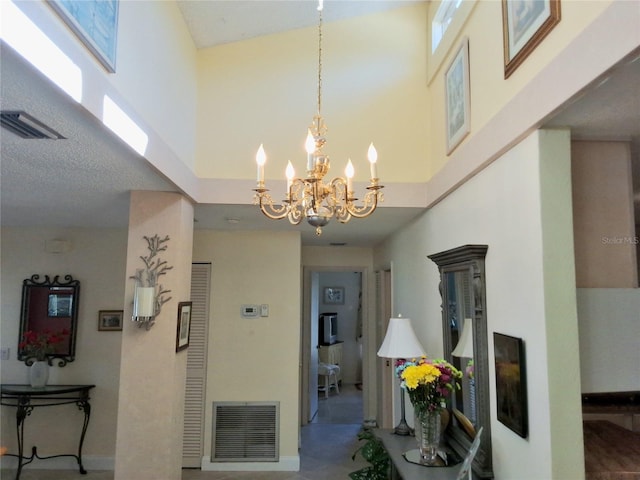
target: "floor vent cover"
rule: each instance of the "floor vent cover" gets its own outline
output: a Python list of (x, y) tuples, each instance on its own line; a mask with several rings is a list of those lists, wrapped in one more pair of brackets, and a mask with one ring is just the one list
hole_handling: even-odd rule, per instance
[(279, 462), (279, 402), (213, 402), (213, 417), (211, 462)]

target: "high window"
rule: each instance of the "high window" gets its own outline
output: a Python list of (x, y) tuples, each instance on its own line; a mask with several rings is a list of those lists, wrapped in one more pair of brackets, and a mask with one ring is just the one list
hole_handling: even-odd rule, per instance
[(462, 3), (462, 0), (442, 0), (442, 1), (435, 15), (431, 25), (432, 35), (432, 54), (436, 50), (456, 12)]

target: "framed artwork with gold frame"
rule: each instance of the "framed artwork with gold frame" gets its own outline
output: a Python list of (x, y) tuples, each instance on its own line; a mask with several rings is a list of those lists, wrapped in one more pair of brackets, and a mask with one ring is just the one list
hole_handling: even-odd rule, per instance
[(560, 0), (502, 0), (503, 26), (504, 60), (504, 79), (508, 78), (533, 51), (559, 22), (561, 17)]

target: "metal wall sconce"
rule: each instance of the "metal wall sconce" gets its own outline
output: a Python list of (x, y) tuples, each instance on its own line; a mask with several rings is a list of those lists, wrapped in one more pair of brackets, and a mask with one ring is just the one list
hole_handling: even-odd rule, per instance
[(166, 250), (169, 239), (168, 235), (161, 239), (157, 234), (152, 237), (143, 236), (147, 243), (147, 247), (149, 251), (149, 255), (140, 257), (145, 264), (145, 268), (136, 270), (136, 274), (130, 278), (134, 279), (136, 283), (134, 294), (132, 320), (140, 327), (144, 326), (147, 331), (155, 324), (155, 318), (160, 312), (163, 304), (169, 301), (172, 298), (164, 296), (171, 291), (163, 288), (158, 282), (159, 277), (166, 274), (167, 271), (173, 268), (165, 261), (159, 258), (158, 253)]

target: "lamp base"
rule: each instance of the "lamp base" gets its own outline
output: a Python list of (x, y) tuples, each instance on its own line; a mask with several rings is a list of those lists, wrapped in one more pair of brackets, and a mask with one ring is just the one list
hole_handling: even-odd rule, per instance
[(406, 422), (404, 418), (400, 420), (400, 422), (394, 429), (393, 433), (397, 435), (404, 436), (413, 436), (415, 431), (411, 428), (409, 426)]
[(414, 435), (414, 430), (409, 427), (406, 421), (405, 408), (405, 389), (401, 388), (400, 402), (401, 410), (401, 418), (399, 423), (394, 429), (394, 434), (404, 436)]

